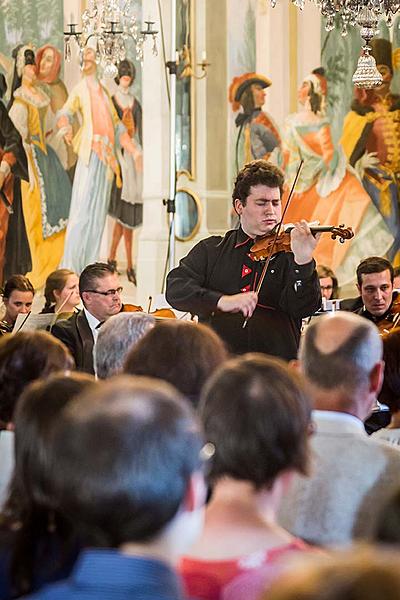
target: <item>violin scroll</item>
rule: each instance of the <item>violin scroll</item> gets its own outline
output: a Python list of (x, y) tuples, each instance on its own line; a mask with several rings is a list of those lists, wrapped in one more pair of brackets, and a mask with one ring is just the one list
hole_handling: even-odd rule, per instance
[(354, 233), (351, 227), (347, 227), (343, 224), (337, 227), (333, 226), (331, 229), (331, 237), (334, 241), (335, 240), (339, 237), (339, 241), (340, 243), (344, 243), (345, 241), (354, 237)]

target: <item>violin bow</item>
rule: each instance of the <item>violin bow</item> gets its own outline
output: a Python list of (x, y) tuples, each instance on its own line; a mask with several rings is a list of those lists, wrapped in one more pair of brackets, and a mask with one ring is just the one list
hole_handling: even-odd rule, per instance
[[(269, 264), (273, 254), (277, 239), (279, 235), (289, 204), (291, 200), (304, 163), (304, 159), (301, 159), (289, 194), (280, 222), (275, 226), (276, 230), (272, 244), (268, 255), (266, 259), (258, 282), (255, 290), (258, 295), (261, 288), (263, 282), (265, 278)], [(248, 322), (251, 317), (246, 317), (243, 323), (242, 329), (246, 327)]]

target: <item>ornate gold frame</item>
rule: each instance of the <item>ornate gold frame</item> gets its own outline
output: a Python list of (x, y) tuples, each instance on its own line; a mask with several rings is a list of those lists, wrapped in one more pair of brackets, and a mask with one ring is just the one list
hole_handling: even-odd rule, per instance
[(197, 222), (190, 235), (185, 237), (180, 237), (175, 234), (175, 240), (183, 242), (189, 241), (195, 237), (199, 230), (203, 216), (203, 211), (201, 202), (199, 197), (194, 191), (189, 189), (190, 188), (182, 187), (176, 190), (176, 194), (179, 192), (184, 192), (188, 194), (194, 201), (197, 207), (198, 213), (198, 218)]

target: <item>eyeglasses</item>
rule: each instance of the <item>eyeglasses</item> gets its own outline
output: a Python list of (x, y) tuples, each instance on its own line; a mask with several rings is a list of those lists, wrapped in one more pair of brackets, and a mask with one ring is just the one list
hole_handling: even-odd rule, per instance
[(119, 287), (115, 289), (110, 289), (106, 291), (90, 290), (84, 290), (84, 291), (92, 293), (95, 293), (104, 296), (113, 296), (117, 294), (121, 294), (123, 290), (123, 287)]

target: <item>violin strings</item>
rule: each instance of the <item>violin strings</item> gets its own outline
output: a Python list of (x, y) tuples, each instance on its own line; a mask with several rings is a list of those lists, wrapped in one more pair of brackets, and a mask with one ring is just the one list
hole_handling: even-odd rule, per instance
[[(274, 249), (286, 212), (292, 197), (301, 171), (304, 163), (304, 159), (301, 159), (294, 180), (280, 221), (276, 226), (276, 230), (272, 244), (263, 268), (255, 292), (259, 293), (263, 282), (271, 259), (273, 254)], [(242, 328), (244, 329), (246, 327), (250, 317), (245, 317)]]

